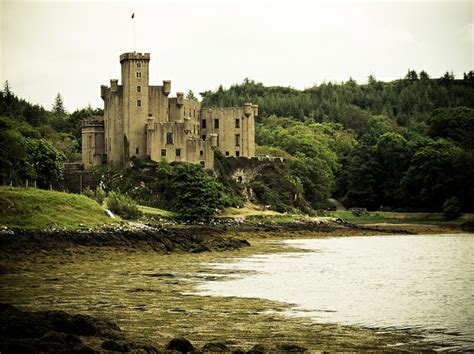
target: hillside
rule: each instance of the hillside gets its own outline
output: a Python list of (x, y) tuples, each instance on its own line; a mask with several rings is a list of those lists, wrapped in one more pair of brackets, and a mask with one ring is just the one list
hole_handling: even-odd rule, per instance
[(0, 225), (10, 228), (33, 229), (65, 228), (72, 229), (86, 228), (98, 226), (105, 224), (113, 224), (117, 223), (118, 219), (112, 219), (105, 215), (104, 209), (93, 200), (82, 195), (69, 194), (53, 191), (30, 188), (11, 188), (2, 186), (0, 189), (0, 208), (2, 212), (0, 215)]

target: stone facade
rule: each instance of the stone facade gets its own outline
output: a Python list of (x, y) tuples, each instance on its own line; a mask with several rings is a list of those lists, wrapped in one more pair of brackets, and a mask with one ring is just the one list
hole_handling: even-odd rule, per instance
[(214, 169), (214, 149), (219, 149), (226, 156), (240, 156), (251, 157), (255, 156), (255, 118), (258, 114), (258, 106), (247, 103), (240, 108), (202, 109), (199, 101), (185, 99), (183, 93), (178, 92), (176, 97), (168, 97), (171, 89), (171, 81), (164, 80), (162, 86), (149, 86), (149, 71), (150, 53), (122, 53), (120, 60), (122, 71), (121, 86), (117, 80), (110, 80), (110, 86), (101, 85), (101, 96), (104, 101), (104, 115), (102, 119), (84, 122), (82, 133), (82, 158), (85, 169), (107, 162), (114, 166), (126, 166), (132, 157), (142, 158), (149, 157), (156, 162), (165, 157), (168, 161), (179, 161), (199, 164), (206, 169)]

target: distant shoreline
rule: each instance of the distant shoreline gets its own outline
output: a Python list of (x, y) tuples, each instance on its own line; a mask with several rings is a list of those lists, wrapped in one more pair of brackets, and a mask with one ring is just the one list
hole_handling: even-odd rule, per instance
[(44, 250), (59, 250), (76, 245), (86, 247), (104, 247), (124, 249), (131, 251), (151, 251), (165, 254), (170, 253), (198, 253), (210, 251), (226, 251), (251, 246), (249, 240), (261, 238), (276, 237), (315, 237), (336, 237), (382, 235), (451, 233), (474, 232), (470, 223), (466, 225), (400, 224), (379, 223), (375, 224), (352, 224), (337, 220), (326, 222), (252, 222), (243, 221), (235, 222), (216, 222), (198, 225), (179, 225), (148, 226), (143, 224), (123, 225), (112, 228), (104, 228), (67, 230), (63, 229), (45, 230), (36, 230), (4, 229), (0, 230), (0, 243), (3, 252), (32, 252)]

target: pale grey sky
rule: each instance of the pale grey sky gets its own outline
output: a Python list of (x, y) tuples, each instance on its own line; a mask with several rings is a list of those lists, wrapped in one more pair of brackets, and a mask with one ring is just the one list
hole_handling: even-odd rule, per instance
[(417, 1), (389, 2), (277, 0), (168, 0), (141, 2), (130, 1), (76, 2), (67, 1), (45, 2), (8, 1), (0, 0), (0, 81), (8, 80), (15, 93), (21, 97), (50, 109), (55, 95), (60, 92), (69, 111), (87, 106), (103, 107), (99, 87), (113, 78), (120, 78), (119, 54), (134, 50), (131, 13), (135, 12), (136, 38), (136, 52), (151, 52), (150, 83), (157, 86), (165, 79), (172, 79), (172, 93), (192, 89), (195, 93), (241, 82), (246, 77), (271, 85), (280, 85), (304, 88), (327, 81), (345, 81), (351, 76), (359, 82), (365, 82), (370, 74), (381, 80), (391, 80), (403, 77), (408, 69), (425, 70), (434, 78), (451, 69), (457, 77), (474, 68), (474, 28), (473, 1)]

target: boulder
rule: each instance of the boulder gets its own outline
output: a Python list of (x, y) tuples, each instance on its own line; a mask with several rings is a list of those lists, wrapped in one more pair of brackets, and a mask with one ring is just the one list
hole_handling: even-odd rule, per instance
[(174, 338), (168, 344), (167, 343), (166, 350), (171, 350), (183, 353), (192, 352), (194, 351), (194, 348), (190, 341), (184, 338)]
[(123, 342), (119, 341), (109, 340), (107, 340), (102, 343), (101, 347), (106, 350), (118, 352), (128, 352), (129, 350), (129, 348), (127, 344)]
[(212, 342), (206, 344), (202, 347), (202, 351), (205, 352), (228, 352), (230, 351), (228, 346), (226, 344), (219, 342)]

